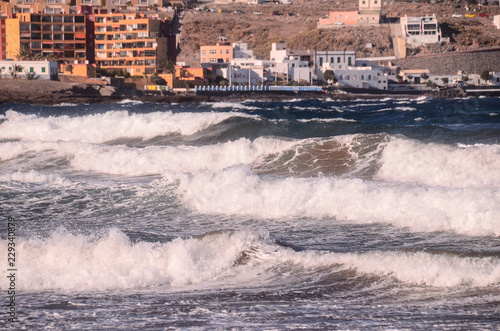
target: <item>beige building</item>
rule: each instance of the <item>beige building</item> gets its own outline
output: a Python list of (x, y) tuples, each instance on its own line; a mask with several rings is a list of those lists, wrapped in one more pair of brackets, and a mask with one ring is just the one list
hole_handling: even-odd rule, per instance
[(382, 0), (359, 0), (358, 11), (331, 11), (328, 16), (320, 19), (318, 23), (318, 28), (338, 27), (346, 25), (376, 25), (380, 24), (381, 13), (382, 9)]
[(401, 17), (400, 22), (403, 36), (406, 36), (406, 42), (408, 45), (417, 46), (433, 43), (437, 43), (442, 41), (442, 37), (441, 30), (438, 23), (437, 19), (435, 15), (431, 16), (413, 17)]

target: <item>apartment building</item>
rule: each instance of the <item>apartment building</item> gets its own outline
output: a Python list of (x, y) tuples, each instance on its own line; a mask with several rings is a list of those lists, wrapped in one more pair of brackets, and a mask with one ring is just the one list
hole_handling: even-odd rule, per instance
[(6, 33), (7, 35), (6, 58), (10, 58), (17, 59), (20, 49), (29, 49), (32, 55), (50, 56), (52, 55), (57, 59), (60, 64), (73, 63), (94, 63), (93, 23), (89, 21), (85, 15), (75, 14), (40, 14), (22, 13), (17, 14), (15, 18), (6, 19)]
[(232, 61), (234, 57), (233, 52), (233, 47), (227, 39), (223, 38), (219, 38), (219, 41), (215, 45), (201, 46), (200, 49), (200, 57), (202, 65), (208, 63), (219, 63), (219, 64), (223, 63), (228, 64)]
[(144, 11), (150, 9), (163, 7), (163, 0), (109, 0), (105, 1), (97, 0), (76, 0), (75, 2), (77, 6), (91, 6), (95, 8), (109, 8), (124, 10), (131, 9), (139, 11)]
[(0, 18), (0, 60), (5, 60), (6, 58), (6, 26), (5, 19)]
[(414, 46), (418, 46), (431, 43), (436, 43), (441, 41), (442, 39), (441, 29), (440, 28), (437, 19), (435, 15), (431, 16), (413, 17), (401, 17), (400, 22), (403, 35), (405, 35), (407, 44)]
[(50, 14), (69, 14), (70, 10), (71, 0), (15, 0), (17, 1), (4, 2), (0, 3), (1, 9), (5, 14), (9, 15), (21, 13), (28, 13), (37, 14), (41, 13)]
[(171, 36), (171, 26), (169, 21), (149, 18), (135, 14), (111, 13), (99, 13), (93, 16), (95, 24), (96, 54), (96, 61), (97, 65), (104, 69), (118, 69), (125, 70), (132, 75), (151, 75), (156, 72), (156, 68), (160, 61), (169, 59), (175, 62), (175, 38)]

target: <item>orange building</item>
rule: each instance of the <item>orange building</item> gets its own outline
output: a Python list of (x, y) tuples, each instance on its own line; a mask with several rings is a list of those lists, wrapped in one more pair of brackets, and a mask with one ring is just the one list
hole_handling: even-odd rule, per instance
[(171, 26), (169, 21), (147, 18), (134, 14), (111, 13), (109, 14), (98, 14), (94, 15), (95, 27), (96, 51), (96, 61), (97, 65), (104, 69), (119, 69), (128, 71), (132, 75), (151, 75), (155, 73), (157, 65), (160, 61), (169, 59), (175, 62), (175, 37), (170, 36)]
[(48, 56), (53, 55), (57, 58), (60, 64), (94, 62), (93, 28), (92, 22), (88, 21), (86, 15), (70, 14), (39, 14), (24, 13), (17, 14), (15, 18), (6, 19), (6, 31), (7, 35), (6, 58), (18, 59), (17, 55), (22, 48), (29, 49), (32, 55)]
[(37, 14), (41, 13), (52, 14), (69, 14), (70, 10), (71, 0), (15, 0), (17, 1), (4, 2), (6, 1), (0, 3), (0, 8), (3, 13), (7, 15), (17, 14), (22, 13), (28, 13)]
[(230, 43), (224, 38), (220, 38), (219, 42), (216, 43), (216, 45), (204, 46), (200, 46), (200, 55), (201, 63), (230, 63), (233, 58), (233, 48)]
[(0, 17), (0, 60), (5, 60), (6, 58), (6, 24), (5, 19), (1, 19)]
[(323, 26), (336, 25), (358, 25), (358, 11), (332, 11), (327, 18), (321, 18), (319, 21), (319, 25)]
[(208, 85), (210, 81), (216, 78), (212, 71), (210, 69), (199, 67), (195, 68), (182, 66), (175, 66), (176, 70), (175, 74), (160, 74), (159, 76), (166, 80), (167, 84), (170, 88), (183, 88), (189, 85), (189, 87), (202, 86)]

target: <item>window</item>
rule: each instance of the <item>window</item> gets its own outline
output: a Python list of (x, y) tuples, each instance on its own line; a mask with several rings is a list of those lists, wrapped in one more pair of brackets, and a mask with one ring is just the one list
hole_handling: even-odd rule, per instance
[(330, 63), (334, 63), (334, 57), (331, 57), (330, 59)]
[(216, 55), (216, 50), (211, 50), (209, 51), (211, 55)]
[(229, 54), (229, 50), (226, 50), (226, 54)]
[(202, 56), (206, 56), (206, 52), (204, 49), (202, 52)]
[(46, 72), (46, 68), (44, 67), (41, 68), (42, 73), (45, 73)]
[(30, 73), (32, 73), (34, 72), (34, 67), (30, 67), (30, 71), (29, 69)]
[(211, 60), (210, 58), (210, 63), (217, 63), (217, 59), (212, 58)]
[(337, 63), (340, 63), (341, 62), (341, 58), (339, 57), (337, 57)]

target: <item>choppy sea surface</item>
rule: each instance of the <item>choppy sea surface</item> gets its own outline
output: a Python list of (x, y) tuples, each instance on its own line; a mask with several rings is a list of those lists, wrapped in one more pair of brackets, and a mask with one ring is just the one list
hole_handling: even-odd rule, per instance
[[(0, 103), (0, 212), (1, 328), (30, 329), (242, 329), (267, 330), (298, 329), (499, 330), (500, 321), (500, 98), (437, 100), (421, 98), (344, 101), (299, 99), (280, 102), (245, 101), (236, 103), (150, 104), (126, 100), (116, 104), (39, 106)], [(8, 217), (15, 219), (15, 293), (16, 323), (9, 322), (8, 223)]]

